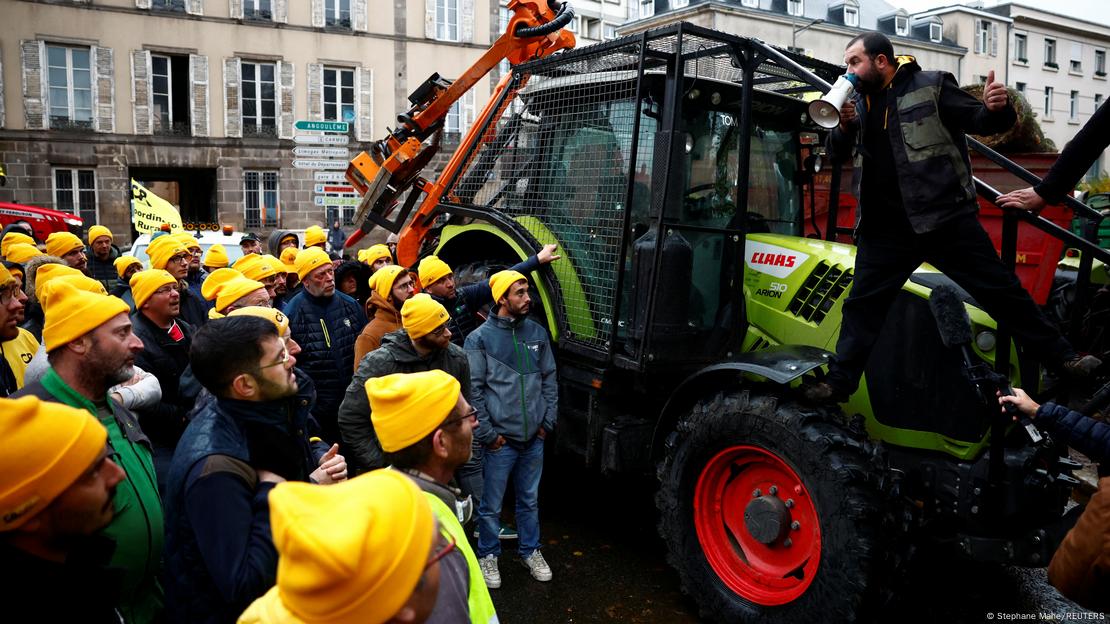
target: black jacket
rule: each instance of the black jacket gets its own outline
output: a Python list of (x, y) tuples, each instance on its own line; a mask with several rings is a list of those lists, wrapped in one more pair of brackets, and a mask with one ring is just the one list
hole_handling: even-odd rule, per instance
[(1095, 112), (1091, 118), (1065, 147), (1058, 159), (1035, 190), (1046, 201), (1054, 203), (1061, 201), (1065, 195), (1070, 193), (1082, 177), (1110, 142), (1110, 110), (1104, 102)]
[(209, 302), (206, 301), (189, 286), (187, 282), (183, 282), (183, 287), (179, 287), (180, 297), (180, 309), (179, 320), (184, 320), (195, 328), (201, 327), (208, 319)]
[(109, 570), (108, 565), (115, 547), (113, 540), (101, 536), (77, 539), (71, 546), (65, 563), (58, 563), (41, 559), (0, 541), (0, 604), (4, 605), (4, 620), (11, 622), (80, 622), (92, 624), (119, 624), (123, 620), (116, 607), (119, 596), (122, 576), (118, 570)]
[(109, 293), (119, 284), (119, 279), (118, 274), (113, 263), (120, 255), (118, 248), (113, 245), (111, 245), (109, 259), (103, 262), (98, 260), (92, 251), (91, 247), (86, 250), (88, 271), (91, 278), (100, 281)]
[(1077, 450), (1097, 463), (1101, 463), (1110, 459), (1110, 425), (1086, 416), (1065, 406), (1050, 402), (1040, 406), (1034, 422), (1059, 441)]
[(370, 408), (364, 383), (369, 379), (396, 373), (409, 373), (440, 369), (450, 374), (460, 382), (463, 394), (469, 401), (471, 388), (469, 363), (464, 350), (452, 343), (448, 348), (423, 357), (416, 351), (405, 330), (401, 329), (385, 335), (379, 348), (370, 352), (363, 358), (348, 387), (339, 410), (338, 418), (339, 426), (345, 446), (346, 459), (353, 475), (385, 466), (383, 454), (370, 419)]
[(185, 321), (178, 319), (177, 323), (185, 337), (181, 342), (174, 342), (165, 330), (159, 327), (139, 311), (131, 315), (134, 334), (142, 340), (145, 349), (136, 355), (135, 364), (157, 378), (162, 390), (162, 399), (158, 405), (142, 412), (142, 426), (154, 445), (173, 449), (186, 426), (186, 416), (193, 403), (181, 396), (180, 380), (189, 364), (189, 350), (195, 329)]
[(900, 55), (898, 68), (890, 84), (885, 110), (868, 111), (867, 96), (856, 92), (855, 103), (858, 118), (846, 131), (836, 128), (829, 135), (828, 148), (834, 160), (845, 160), (855, 150), (856, 174), (853, 179), (854, 193), (861, 203), (857, 216), (857, 226), (868, 210), (878, 210), (862, 203), (861, 185), (873, 184), (863, 166), (863, 132), (868, 114), (884, 114), (903, 206), (910, 224), (917, 234), (929, 232), (960, 216), (977, 213), (977, 194), (972, 180), (970, 159), (965, 134), (989, 135), (1004, 131), (1016, 123), (1016, 114), (1011, 104), (1001, 111), (989, 112), (981, 101), (959, 88), (955, 78), (948, 72), (922, 70), (913, 57)]

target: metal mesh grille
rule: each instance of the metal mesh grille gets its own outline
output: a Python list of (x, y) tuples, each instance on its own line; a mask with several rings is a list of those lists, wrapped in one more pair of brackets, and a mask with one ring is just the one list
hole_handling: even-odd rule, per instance
[(821, 261), (815, 269), (806, 280), (790, 304), (788, 309), (793, 313), (804, 319), (815, 323), (819, 325), (840, 296), (847, 288), (851, 284), (853, 273), (841, 266)]

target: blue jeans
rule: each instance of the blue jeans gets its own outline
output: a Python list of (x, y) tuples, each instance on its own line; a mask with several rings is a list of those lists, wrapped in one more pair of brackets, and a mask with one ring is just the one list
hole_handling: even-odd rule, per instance
[(509, 479), (513, 479), (516, 502), (516, 517), (519, 552), (523, 558), (540, 548), (538, 505), (538, 492), (543, 466), (543, 455), (544, 441), (537, 436), (524, 444), (508, 442), (496, 451), (486, 449), (483, 464), (483, 484), (484, 490), (479, 507), (478, 525), (479, 533), (477, 553), (478, 558), (490, 555), (499, 556), (501, 551), (499, 536), (501, 507)]
[(455, 478), (462, 493), (471, 496), (475, 506), (479, 505), (482, 497), (483, 489), (483, 458), (486, 450), (484, 445), (476, 439), (473, 439), (471, 459), (455, 470)]

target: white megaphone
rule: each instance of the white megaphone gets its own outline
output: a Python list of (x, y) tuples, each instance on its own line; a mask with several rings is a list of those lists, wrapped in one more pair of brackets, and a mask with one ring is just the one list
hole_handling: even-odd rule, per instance
[(834, 128), (840, 124), (840, 109), (848, 98), (852, 97), (858, 80), (857, 76), (853, 74), (846, 74), (839, 77), (828, 92), (820, 99), (812, 101), (808, 108), (808, 113), (812, 120), (822, 127), (829, 129)]

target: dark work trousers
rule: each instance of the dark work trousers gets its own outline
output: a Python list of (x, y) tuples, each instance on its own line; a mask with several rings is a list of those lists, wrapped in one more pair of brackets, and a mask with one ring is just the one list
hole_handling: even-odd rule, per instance
[(890, 234), (861, 231), (856, 258), (853, 285), (843, 308), (843, 319), (834, 359), (829, 370), (828, 382), (836, 389), (850, 393), (857, 388), (870, 354), (895, 298), (908, 278), (923, 261), (930, 263), (971, 294), (982, 308), (1011, 333), (1021, 346), (1050, 366), (1057, 366), (1076, 354), (1073, 348), (1048, 321), (1014, 274), (1004, 265), (975, 215), (965, 215), (925, 234), (906, 233)]

